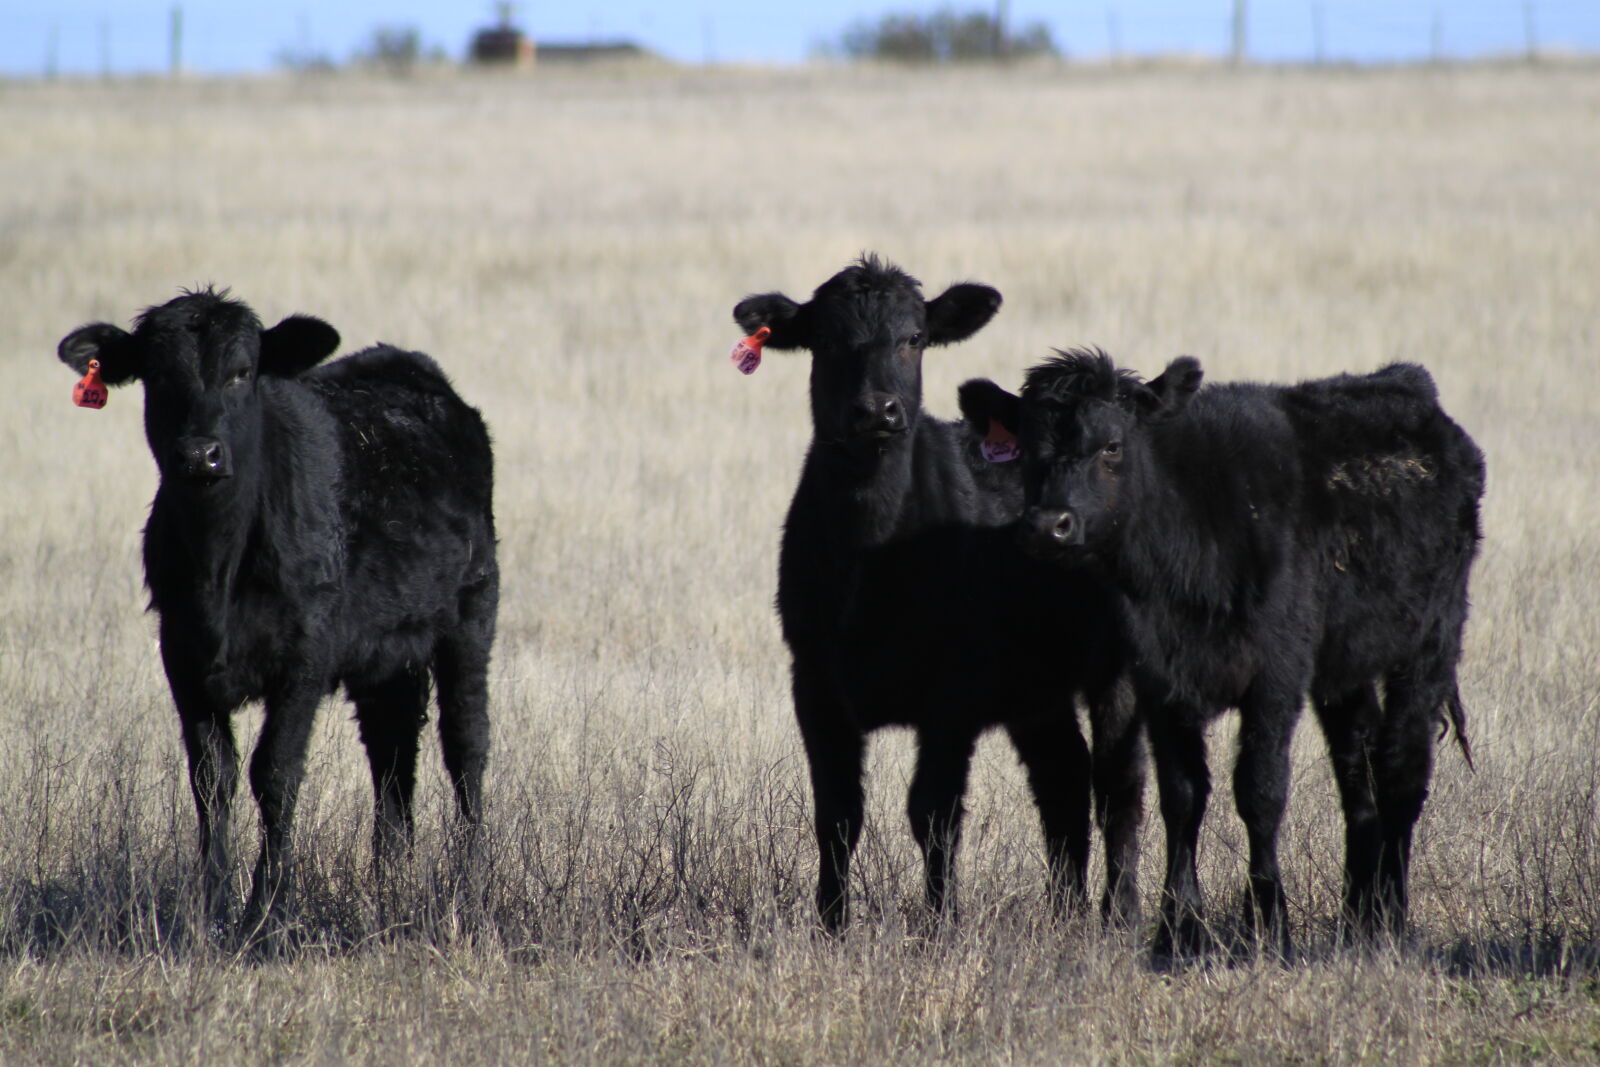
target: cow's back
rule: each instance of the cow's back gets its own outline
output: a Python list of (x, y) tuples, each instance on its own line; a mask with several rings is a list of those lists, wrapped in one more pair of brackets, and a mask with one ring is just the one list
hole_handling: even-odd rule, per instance
[(301, 380), (319, 396), (339, 429), (343, 459), (339, 502), (346, 524), (346, 631), (388, 635), (388, 640), (366, 641), (347, 655), (347, 670), (381, 651), (384, 659), (413, 654), (404, 644), (408, 634), (415, 639), (417, 659), (425, 660), (438, 628), (453, 626), (462, 591), (497, 578), (492, 500), (493, 463), (488, 433), (481, 416), (458, 396), (431, 358), (380, 345), (319, 367)]
[(317, 393), (340, 428), (346, 454), (345, 486), (358, 497), (374, 494), (396, 504), (407, 498), (488, 508), (492, 494), (492, 457), (487, 430), (478, 412), (461, 399), (434, 362), (425, 355), (380, 345), (319, 367), (301, 379)]

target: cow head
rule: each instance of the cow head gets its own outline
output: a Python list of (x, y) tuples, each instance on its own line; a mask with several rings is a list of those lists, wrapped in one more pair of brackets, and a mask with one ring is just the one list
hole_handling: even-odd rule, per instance
[(209, 288), (180, 296), (166, 304), (148, 309), (139, 316), (131, 333), (108, 323), (89, 324), (68, 334), (58, 345), (58, 358), (81, 374), (93, 359), (99, 360), (102, 380), (113, 387), (136, 379), (144, 382), (146, 435), (164, 483), (206, 490), (233, 476), (238, 464), (250, 461), (259, 444), (261, 423), (259, 379), (294, 377), (318, 363), (339, 346), (338, 332), (319, 319), (293, 315), (266, 331), (248, 306)]
[(1027, 372), (1020, 398), (986, 381), (968, 383), (962, 390), (963, 412), (970, 424), (995, 419), (1018, 436), (1022, 454), (1025, 509), (1020, 530), (1024, 542), (1035, 554), (1067, 558), (1104, 554), (1122, 526), (1126, 508), (1148, 463), (1146, 426), (1178, 417), (1199, 387), (1203, 373), (1192, 357), (1176, 358), (1157, 379), (1144, 383), (1134, 372), (1116, 368), (1108, 356), (1097, 350), (1066, 351)]
[(734, 308), (734, 319), (751, 334), (764, 325), (772, 330), (766, 346), (775, 349), (806, 349), (812, 352), (811, 403), (816, 440), (866, 455), (879, 454), (914, 431), (921, 413), (922, 391), (921, 359), (925, 348), (962, 341), (986, 324), (1001, 304), (1001, 295), (989, 286), (967, 283), (953, 285), (932, 301), (923, 300), (917, 279), (869, 254), (817, 287), (810, 302), (801, 304), (778, 292), (747, 297)]

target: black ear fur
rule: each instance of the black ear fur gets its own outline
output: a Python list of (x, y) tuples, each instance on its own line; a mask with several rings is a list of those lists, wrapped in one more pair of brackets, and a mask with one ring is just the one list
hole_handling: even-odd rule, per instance
[(108, 385), (120, 385), (138, 377), (141, 369), (133, 336), (119, 327), (106, 323), (93, 323), (79, 328), (68, 334), (58, 345), (58, 358), (80, 375), (85, 374), (91, 359), (99, 360), (101, 379)]
[(1203, 371), (1198, 360), (1189, 356), (1180, 356), (1171, 361), (1161, 375), (1142, 386), (1133, 394), (1141, 419), (1156, 422), (1165, 421), (1180, 416), (1200, 386), (1203, 378)]
[(1015, 437), (1020, 428), (1020, 398), (988, 379), (976, 378), (963, 383), (958, 389), (958, 402), (964, 420), (970, 430), (981, 437), (988, 434), (991, 420), (998, 423)]
[(926, 305), (927, 315), (926, 322), (927, 342), (930, 346), (954, 343), (964, 340), (986, 325), (1001, 306), (1002, 298), (999, 291), (989, 286), (973, 283), (961, 283), (952, 286)]
[(773, 292), (745, 297), (733, 309), (733, 316), (738, 325), (749, 335), (764, 326), (772, 330), (765, 346), (774, 349), (808, 349), (812, 347), (808, 310), (809, 305), (801, 305), (781, 293)]
[(259, 374), (283, 378), (292, 378), (315, 366), (338, 348), (340, 341), (338, 332), (323, 320), (307, 315), (292, 315), (282, 320), (275, 326), (261, 332)]

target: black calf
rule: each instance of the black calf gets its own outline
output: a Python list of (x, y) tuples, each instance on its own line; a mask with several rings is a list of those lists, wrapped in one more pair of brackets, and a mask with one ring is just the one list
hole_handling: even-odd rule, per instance
[[(1001, 303), (998, 291), (966, 283), (924, 302), (915, 279), (869, 255), (824, 283), (804, 305), (776, 293), (747, 297), (733, 313), (744, 330), (769, 327), (771, 348), (810, 348), (813, 438), (784, 528), (777, 605), (792, 658), (795, 711), (810, 765), (819, 853), (817, 903), (823, 925), (836, 932), (847, 920), (848, 869), (863, 821), (863, 759), (866, 734), (886, 725), (904, 725), (918, 731), (918, 762), (907, 803), (912, 829), (924, 857), (927, 898), (936, 912), (950, 905), (953, 862), (960, 835), (969, 763), (979, 733), (1004, 726), (1027, 770), (1046, 834), (1052, 898), (1059, 903), (1084, 894), (1091, 779), (1106, 837), (1108, 880), (1104, 908), (1120, 918), (1135, 913), (1134, 863), (1143, 789), (1142, 748), (1128, 689), (1119, 685), (1120, 643), (1107, 593), (1095, 583), (1039, 565), (1019, 552), (1009, 526), (1021, 510), (1020, 478), (1014, 470), (988, 466), (978, 454), (982, 435), (922, 414), (921, 358), (926, 347), (961, 341), (985, 325)], [(1093, 762), (1077, 722), (1073, 698), (1087, 693), (1096, 743)]]
[(227, 829), (238, 767), (231, 712), (252, 699), (265, 700), (265, 722), (248, 774), (262, 817), (263, 841), (247, 913), (249, 925), (282, 914), (289, 886), (291, 824), (313, 717), (320, 700), (342, 683), (353, 703), (371, 766), (376, 805), (375, 850), (380, 863), (410, 841), (417, 741), (427, 715), (430, 671), (438, 691), (443, 754), (463, 822), (477, 824), (488, 739), (486, 675), (498, 601), (490, 444), (484, 424), (427, 356), (380, 346), (319, 367), (338, 344), (337, 332), (318, 319), (295, 315), (264, 331), (249, 307), (209, 288), (144, 311), (131, 334), (107, 323), (82, 327), (60, 342), (59, 357), (81, 373), (97, 358), (106, 384), (144, 381), (146, 435), (161, 474), (144, 537), (144, 561), (165, 669), (182, 725), (198, 818), (204, 892), (214, 917), (226, 919)]
[(1203, 727), (1227, 707), (1242, 713), (1233, 792), (1250, 841), (1250, 886), (1256, 919), (1289, 947), (1276, 839), (1288, 792), (1288, 743), (1308, 692), (1327, 738), (1347, 820), (1346, 910), (1364, 934), (1404, 930), (1410, 845), (1432, 773), (1432, 729), (1453, 726), (1464, 753), (1467, 747), (1456, 677), (1484, 476), (1483, 458), (1471, 439), (1440, 409), (1432, 379), (1422, 367), (1404, 364), (1291, 386), (1228, 384), (1200, 389), (1200, 364), (1181, 357), (1148, 384), (1096, 352), (1073, 352), (1029, 372), (1020, 399), (990, 392), (992, 415), (1021, 431), (1029, 525), (1036, 549), (1070, 564), (1091, 563), (1121, 592), (1142, 703), (1146, 701), (1168, 842), (1162, 946), (1191, 949), (1202, 941), (1195, 849), (1209, 789)]

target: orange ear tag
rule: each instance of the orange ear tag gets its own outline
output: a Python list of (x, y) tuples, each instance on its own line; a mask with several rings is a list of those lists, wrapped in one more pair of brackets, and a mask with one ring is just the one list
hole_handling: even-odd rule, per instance
[(1013, 461), (1021, 457), (1020, 445), (1013, 433), (996, 420), (991, 419), (987, 436), (980, 445), (980, 450), (984, 458), (991, 463), (1004, 463)]
[(107, 405), (108, 391), (100, 376), (100, 364), (98, 360), (90, 359), (86, 374), (75, 384), (73, 392), (73, 403), (81, 407), (100, 409)]
[(737, 342), (730, 353), (730, 359), (744, 375), (749, 375), (759, 367), (762, 355), (762, 347), (771, 335), (770, 327), (763, 326), (753, 334)]

